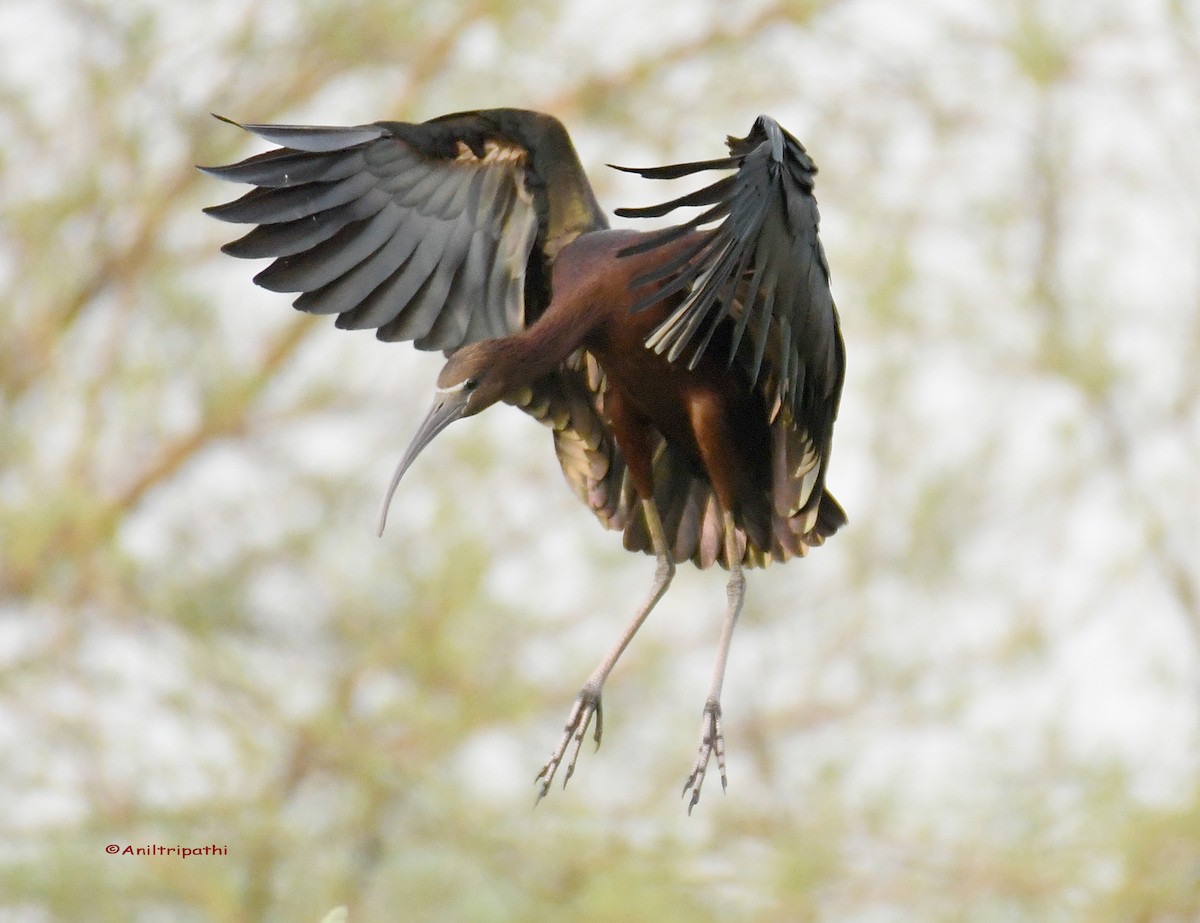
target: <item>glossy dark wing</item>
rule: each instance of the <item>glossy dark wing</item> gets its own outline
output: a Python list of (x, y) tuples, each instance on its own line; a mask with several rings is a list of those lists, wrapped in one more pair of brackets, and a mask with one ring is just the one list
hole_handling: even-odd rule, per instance
[(204, 210), (218, 219), (258, 226), (222, 249), (238, 258), (274, 257), (274, 262), (254, 278), (258, 284), (272, 291), (301, 293), (293, 305), (309, 313), (338, 314), (337, 327), (376, 328), (380, 340), (414, 340), (418, 348), (452, 350), (468, 342), (511, 334), (536, 318), (549, 301), (549, 267), (560, 248), (581, 232), (606, 225), (565, 129), (551, 116), (522, 110), (502, 109), (453, 114), (423, 123), (382, 122), (348, 128), (264, 125), (240, 126), (281, 147), (226, 167), (205, 168), (212, 176), (257, 187), (238, 200)]
[(735, 171), (702, 189), (656, 206), (616, 211), (629, 217), (660, 217), (685, 206), (704, 209), (688, 222), (649, 235), (624, 253), (649, 252), (717, 221), (707, 233), (693, 234), (697, 242), (632, 284), (651, 286), (651, 293), (634, 306), (635, 311), (683, 293), (678, 305), (648, 338), (647, 345), (675, 362), (685, 356), (693, 368), (721, 328), (725, 332), (717, 339), (727, 350), (727, 361), (764, 392), (772, 429), (774, 494), (772, 516), (782, 517), (774, 537), (791, 554), (829, 534), (845, 521), (844, 513), (824, 490), (824, 478), (844, 375), (844, 347), (829, 284), (829, 270), (818, 234), (819, 215), (813, 191), (816, 166), (798, 141), (767, 116), (759, 116), (746, 139), (729, 138), (730, 157), (717, 160), (630, 171), (652, 179), (673, 179), (709, 170)]
[(507, 400), (552, 429), (556, 453), (565, 478), (575, 493), (608, 529), (624, 529), (629, 519), (633, 505), (623, 491), (626, 475), (626, 464), (603, 417), (600, 399), (604, 384), (603, 374), (594, 358), (580, 350), (569, 359), (562, 368), (523, 389)]
[(767, 116), (759, 116), (746, 139), (729, 138), (730, 157), (719, 160), (647, 169), (618, 168), (650, 178), (671, 179), (707, 170), (736, 168), (735, 172), (694, 193), (652, 207), (619, 209), (616, 214), (632, 217), (659, 217), (681, 207), (707, 206), (706, 210), (686, 223), (658, 233), (627, 251), (632, 253), (652, 250), (706, 224), (720, 220), (720, 225), (677, 258), (636, 283), (660, 283), (635, 309), (648, 306), (671, 294), (686, 291), (686, 297), (652, 335), (647, 344), (674, 361), (691, 348), (690, 364), (695, 365), (725, 317), (735, 321), (729, 351), (729, 363), (744, 349), (743, 337), (749, 330), (751, 347), (748, 371), (753, 383), (760, 381), (764, 361), (774, 369), (780, 400), (798, 410), (806, 391), (821, 399), (836, 395), (842, 380), (840, 330), (829, 286), (829, 270), (818, 234), (819, 217), (813, 190), (816, 167), (799, 142)]

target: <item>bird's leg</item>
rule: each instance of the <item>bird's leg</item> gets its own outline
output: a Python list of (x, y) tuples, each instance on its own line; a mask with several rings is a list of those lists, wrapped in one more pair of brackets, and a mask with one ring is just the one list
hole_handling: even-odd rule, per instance
[(698, 802), (709, 760), (715, 753), (723, 790), (727, 789), (727, 781), (724, 743), (721, 722), (720, 696), (733, 632), (743, 605), (745, 580), (741, 564), (741, 550), (738, 546), (733, 516), (727, 512), (723, 516), (726, 555), (730, 571), (727, 587), (728, 606), (722, 629), (714, 672), (702, 715), (701, 738), (697, 759), (683, 787), (683, 795), (692, 792), (688, 808), (689, 815)]
[(649, 595), (617, 642), (593, 672), (581, 689), (568, 716), (563, 735), (551, 756), (535, 778), (535, 783), (541, 782), (537, 803), (546, 795), (566, 752), (574, 738), (574, 747), (567, 765), (563, 782), (564, 789), (573, 773), (582, 743), (594, 716), (596, 723), (594, 739), (598, 749), (602, 734), (602, 717), (601, 694), (605, 680), (634, 636), (668, 588), (675, 573), (675, 567), (658, 512), (652, 501), (643, 499), (642, 506), (651, 540), (657, 559), (654, 582)]

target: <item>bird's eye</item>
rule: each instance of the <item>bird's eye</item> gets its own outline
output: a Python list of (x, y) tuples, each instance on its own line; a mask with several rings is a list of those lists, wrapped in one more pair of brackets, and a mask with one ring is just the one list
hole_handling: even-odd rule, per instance
[(463, 382), (462, 387), (464, 391), (469, 392), (475, 390), (478, 384), (477, 380), (473, 378), (468, 378)]

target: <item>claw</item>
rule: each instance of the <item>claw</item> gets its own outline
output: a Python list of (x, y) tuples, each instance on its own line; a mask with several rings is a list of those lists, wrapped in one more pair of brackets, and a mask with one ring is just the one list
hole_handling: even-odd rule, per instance
[(720, 774), (723, 791), (727, 791), (727, 780), (723, 734), (721, 724), (721, 708), (718, 701), (710, 700), (705, 705), (702, 717), (701, 741), (697, 758), (692, 771), (683, 785), (682, 796), (686, 796), (690, 789), (692, 793), (687, 809), (689, 816), (698, 802), (710, 758), (715, 753)]
[(585, 686), (579, 693), (569, 714), (563, 735), (553, 753), (534, 779), (534, 783), (542, 782), (534, 806), (546, 796), (565, 754), (573, 738), (575, 743), (563, 779), (564, 789), (574, 772), (583, 740), (594, 717), (596, 722), (594, 737), (597, 750), (601, 742), (603, 721), (600, 691)]

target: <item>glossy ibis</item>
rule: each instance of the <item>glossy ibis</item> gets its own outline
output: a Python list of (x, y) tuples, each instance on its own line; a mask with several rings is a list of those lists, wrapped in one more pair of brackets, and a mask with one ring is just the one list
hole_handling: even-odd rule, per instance
[(535, 780), (543, 798), (569, 750), (565, 786), (593, 718), (597, 746), (601, 740), (603, 682), (672, 579), (677, 562), (728, 567), (728, 604), (702, 721), (699, 753), (683, 788), (694, 808), (713, 754), (726, 786), (720, 696), (732, 632), (743, 604), (744, 569), (804, 554), (845, 524), (845, 514), (825, 487), (833, 427), (844, 376), (844, 350), (821, 242), (813, 184), (816, 168), (801, 144), (769, 117), (760, 115), (745, 138), (728, 138), (728, 157), (632, 171), (650, 179), (675, 179), (706, 171), (726, 171), (715, 182), (658, 206), (617, 210), (624, 217), (661, 217), (679, 208), (698, 207), (695, 217), (661, 231), (610, 230), (563, 125), (552, 116), (512, 108), (450, 114), (420, 124), (386, 121), (354, 127), (241, 125), (278, 148), (207, 173), (256, 187), (234, 202), (206, 209), (214, 218), (258, 226), (222, 249), (235, 257), (275, 259), (253, 281), (272, 292), (297, 292), (296, 309), (336, 316), (340, 329), (374, 328), (379, 339), (446, 351), (433, 405), (395, 472), (380, 514), (380, 532), (396, 485), (416, 456), (448, 425), (504, 400), (551, 427), (557, 455), (568, 483), (606, 528), (622, 530), (625, 548), (657, 556), (651, 593), (578, 693), (559, 742)]

